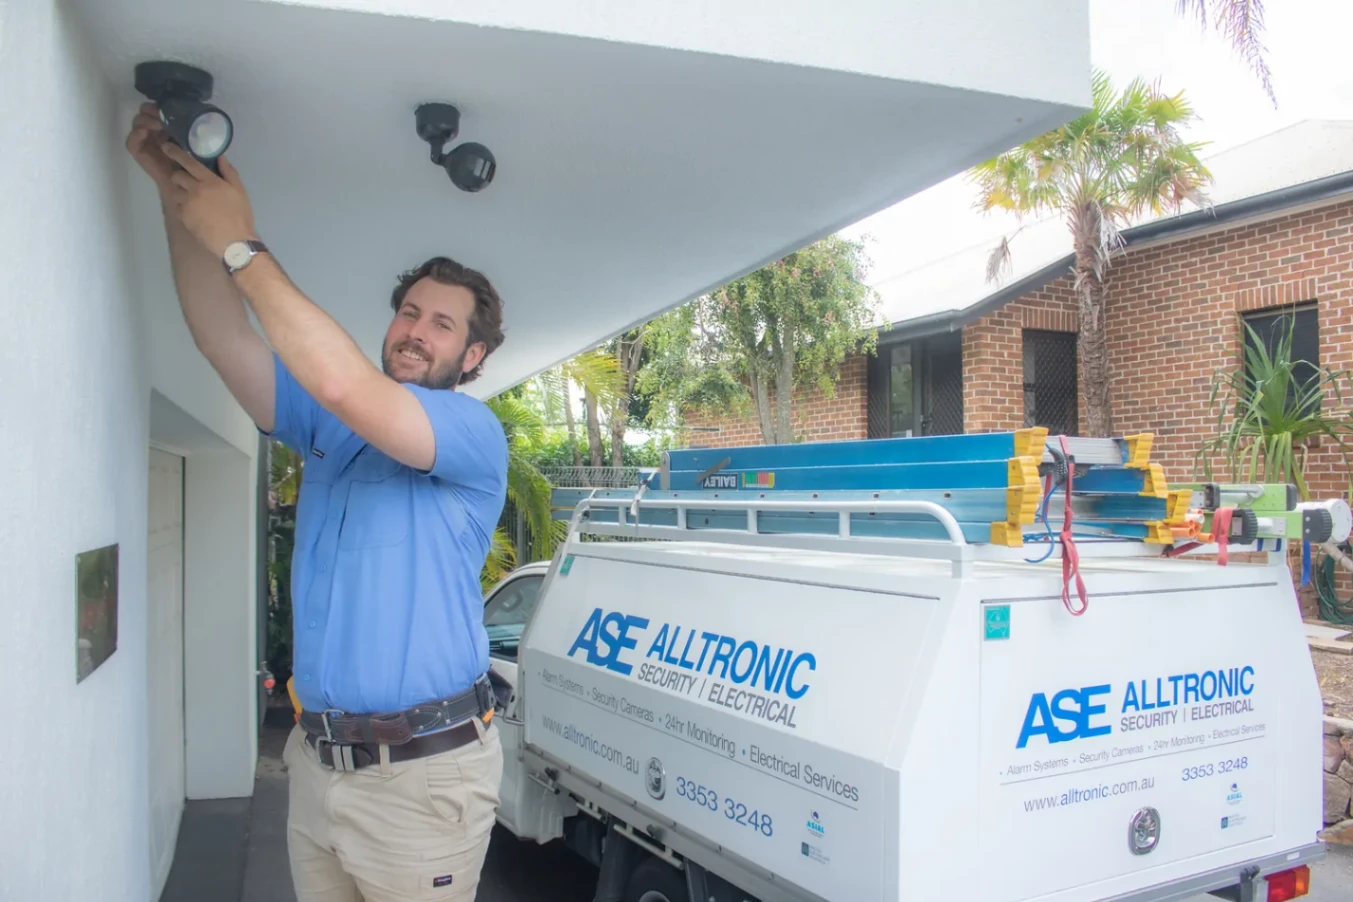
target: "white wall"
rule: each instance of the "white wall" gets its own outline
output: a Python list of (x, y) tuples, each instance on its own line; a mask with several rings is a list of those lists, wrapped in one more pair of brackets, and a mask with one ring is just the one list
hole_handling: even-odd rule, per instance
[[(151, 248), (163, 244), (163, 232), (129, 215), (129, 164), (121, 145), (128, 125), (126, 98), (114, 97), (101, 73), (90, 65), (93, 41), (57, 0), (0, 1), (0, 433), (5, 455), (0, 471), (0, 694), (7, 729), (0, 747), (0, 899), (90, 899), (145, 902), (149, 896), (146, 621), (147, 462), (153, 387), (177, 401), (177, 417), (158, 416), (159, 431), (193, 437), (203, 452), (188, 490), (198, 492), (194, 572), (189, 572), (190, 610), (212, 609), (214, 642), (199, 634), (186, 650), (189, 659), (211, 646), (214, 684), (198, 679), (188, 706), (221, 705), (224, 716), (239, 717), (233, 741), (213, 750), (222, 771), (196, 785), (201, 794), (250, 792), (253, 766), (253, 437), (239, 409), (191, 358), (175, 328), (179, 318)], [(80, 684), (76, 684), (75, 554), (110, 543), (120, 543), (118, 651)], [(220, 526), (213, 532), (203, 501), (217, 502), (232, 483), (245, 500), (226, 504)], [(190, 474), (200, 449), (189, 448)]]
[[(100, 76), (79, 61), (91, 55), (88, 41), (52, 3), (32, 0), (0, 7), (0, 299), (0, 422), (4, 438), (4, 465), (0, 469), (0, 559), (3, 563), (3, 601), (0, 605), (0, 693), (8, 726), (0, 753), (0, 899), (96, 899), (145, 901), (148, 894), (146, 731), (145, 596), (148, 403), (137, 309), (120, 238), (126, 229), (119, 215), (121, 166), (114, 154), (112, 100)], [(121, 543), (119, 649), (98, 671), (75, 684), (75, 553), (114, 542)]]

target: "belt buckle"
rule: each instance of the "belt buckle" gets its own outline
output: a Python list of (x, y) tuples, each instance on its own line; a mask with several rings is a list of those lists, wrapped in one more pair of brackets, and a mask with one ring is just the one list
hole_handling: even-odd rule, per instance
[(331, 761), (330, 768), (337, 772), (349, 772), (357, 770), (351, 747), (334, 739), (330, 722), (330, 715), (340, 715), (344, 713), (337, 709), (329, 708), (320, 712), (321, 720), (324, 726), (325, 737), (316, 737), (316, 746), (317, 757), (321, 766), (325, 766), (322, 758), (321, 745), (326, 743), (330, 747)]
[(341, 716), (344, 712), (338, 709), (328, 708), (320, 712), (321, 721), (324, 727), (325, 737), (330, 744), (334, 744), (336, 741), (332, 734), (330, 719), (331, 715), (337, 715)]

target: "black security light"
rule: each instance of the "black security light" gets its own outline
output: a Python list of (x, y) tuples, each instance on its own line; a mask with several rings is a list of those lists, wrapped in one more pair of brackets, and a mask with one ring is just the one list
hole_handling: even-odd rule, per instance
[(496, 173), (496, 161), (491, 151), (482, 144), (470, 142), (459, 145), (449, 153), (445, 153), (445, 145), (457, 136), (459, 128), (460, 113), (456, 107), (446, 103), (424, 103), (415, 110), (416, 133), (431, 146), (431, 162), (445, 169), (452, 182), (459, 188), (467, 192), (477, 192), (488, 186)]
[(233, 137), (233, 123), (225, 112), (207, 102), (212, 95), (213, 81), (211, 74), (192, 66), (174, 62), (155, 61), (138, 64), (135, 72), (135, 88), (158, 106), (167, 137), (219, 175), (217, 160), (229, 146)]

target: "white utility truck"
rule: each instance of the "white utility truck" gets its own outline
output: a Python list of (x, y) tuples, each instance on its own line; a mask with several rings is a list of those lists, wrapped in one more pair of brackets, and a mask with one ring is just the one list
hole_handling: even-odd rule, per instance
[(1287, 563), (1288, 547), (1347, 540), (1351, 523), (1343, 503), (1299, 504), (1288, 486), (1202, 484), (1169, 488), (1146, 435), (1094, 441), (1025, 430), (1012, 433), (671, 452), (654, 478), (631, 490), (584, 490), (560, 503), (570, 532), (552, 561), (524, 566), (488, 596), (485, 613), (500, 689), (506, 762), (499, 822), (521, 839), (562, 840), (600, 866), (597, 900), (700, 902), (711, 900), (1162, 902), (1203, 894), (1278, 902), (1307, 893), (1310, 862), (1322, 856), (1321, 702)]

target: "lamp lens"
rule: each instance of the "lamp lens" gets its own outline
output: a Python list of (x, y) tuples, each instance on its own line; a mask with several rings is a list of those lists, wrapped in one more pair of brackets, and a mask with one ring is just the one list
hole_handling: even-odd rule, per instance
[(218, 111), (207, 111), (195, 118), (189, 130), (188, 139), (190, 151), (199, 158), (212, 159), (222, 154), (230, 142), (232, 131), (231, 122), (226, 115)]

